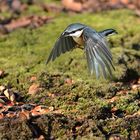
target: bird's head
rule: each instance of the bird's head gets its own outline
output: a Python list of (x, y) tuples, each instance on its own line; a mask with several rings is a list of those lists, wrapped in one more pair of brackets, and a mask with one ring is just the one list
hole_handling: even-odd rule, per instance
[(78, 23), (73, 23), (75, 24), (70, 24), (65, 30), (62, 35), (65, 37), (68, 36), (76, 37), (80, 37), (83, 31), (83, 30), (86, 26), (82, 24)]

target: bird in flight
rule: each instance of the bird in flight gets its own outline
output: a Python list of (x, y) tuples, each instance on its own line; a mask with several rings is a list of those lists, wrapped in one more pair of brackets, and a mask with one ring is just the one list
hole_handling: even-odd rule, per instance
[(112, 62), (112, 55), (108, 47), (108, 43), (107, 42), (106, 37), (113, 34), (117, 34), (116, 30), (112, 29), (108, 29), (98, 32), (90, 27), (80, 23), (73, 23), (68, 26), (60, 36), (56, 42), (50, 54), (46, 63), (47, 64), (51, 61), (53, 61), (63, 53), (70, 51), (74, 49), (79, 48), (83, 49), (85, 51), (88, 67), (91, 74), (92, 74), (95, 72), (97, 78), (99, 78), (102, 74), (104, 78), (107, 78), (108, 75), (112, 76), (112, 69), (116, 70), (115, 69)]

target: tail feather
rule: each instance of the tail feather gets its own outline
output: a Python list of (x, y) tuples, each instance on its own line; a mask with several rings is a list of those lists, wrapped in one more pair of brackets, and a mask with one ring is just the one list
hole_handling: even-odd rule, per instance
[(103, 36), (108, 36), (114, 34), (118, 34), (118, 32), (116, 30), (112, 29), (105, 29), (107, 30), (100, 31), (99, 34), (101, 34)]

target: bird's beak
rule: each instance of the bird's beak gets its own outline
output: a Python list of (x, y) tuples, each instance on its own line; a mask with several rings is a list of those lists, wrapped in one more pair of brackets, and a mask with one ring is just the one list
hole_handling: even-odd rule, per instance
[(69, 36), (68, 32), (65, 32), (61, 35), (65, 37)]

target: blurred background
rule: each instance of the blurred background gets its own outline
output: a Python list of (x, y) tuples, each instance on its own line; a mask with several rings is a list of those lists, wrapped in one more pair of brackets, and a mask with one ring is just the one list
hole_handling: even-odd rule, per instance
[[(116, 9), (120, 9), (125, 8), (133, 10), (136, 15), (140, 17), (140, 1), (138, 0), (39, 0), (41, 1), (33, 0), (0, 0), (0, 33), (3, 34), (10, 32), (16, 28), (18, 28), (28, 26), (32, 26), (36, 27), (40, 26), (44, 24), (52, 18), (50, 16), (50, 18), (45, 16), (49, 13), (53, 13), (58, 14), (61, 12), (68, 12), (79, 13), (88, 12), (93, 13), (101, 11)], [(16, 24), (11, 24), (12, 20), (16, 19), (22, 15), (22, 14), (26, 15), (30, 15), (30, 16), (30, 17), (25, 17), (25, 19), (17, 20), (17, 22), (13, 22)], [(31, 15), (33, 15), (40, 11), (41, 13), (41, 10), (45, 12), (43, 16), (39, 17), (35, 17), (31, 16)], [(32, 19), (33, 21), (34, 19), (34, 23), (30, 23)], [(34, 11), (36, 13), (31, 13)]]

